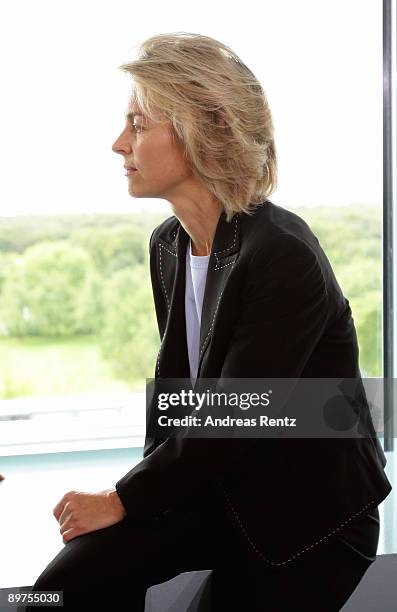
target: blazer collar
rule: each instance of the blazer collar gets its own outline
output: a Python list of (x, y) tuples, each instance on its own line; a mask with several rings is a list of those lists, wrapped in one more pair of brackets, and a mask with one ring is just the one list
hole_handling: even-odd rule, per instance
[[(190, 378), (190, 372), (186, 339), (185, 306), (186, 252), (190, 237), (178, 220), (164, 237), (157, 239), (159, 264), (159, 276), (166, 298), (168, 313), (165, 330), (156, 365), (156, 377)], [(197, 377), (201, 375), (202, 364), (216, 325), (216, 318), (227, 282), (240, 250), (240, 213), (236, 213), (230, 222), (226, 222), (226, 213), (222, 212), (218, 221), (211, 250), (207, 273), (202, 312), (200, 334), (199, 361)]]

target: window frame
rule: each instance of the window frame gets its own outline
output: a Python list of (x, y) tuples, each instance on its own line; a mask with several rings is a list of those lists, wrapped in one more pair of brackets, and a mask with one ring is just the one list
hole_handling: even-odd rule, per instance
[(397, 307), (396, 290), (397, 286), (394, 281), (397, 270), (396, 251), (397, 219), (396, 190), (396, 146), (397, 142), (396, 133), (396, 97), (395, 93), (397, 88), (396, 75), (396, 0), (383, 0), (383, 332), (383, 372), (384, 394), (384, 451), (393, 451), (396, 434), (396, 427), (394, 409), (396, 395), (394, 381), (397, 376), (397, 360), (395, 355), (397, 347)]

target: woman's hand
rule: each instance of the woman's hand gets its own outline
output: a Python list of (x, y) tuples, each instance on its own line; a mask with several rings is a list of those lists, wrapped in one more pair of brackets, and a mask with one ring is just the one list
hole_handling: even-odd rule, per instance
[(110, 526), (122, 520), (126, 515), (126, 511), (119, 498), (115, 489), (109, 489), (96, 493), (88, 493), (76, 491), (71, 491), (67, 492), (55, 507), (53, 513), (60, 525), (60, 532), (63, 537), (63, 542), (65, 543), (80, 535)]

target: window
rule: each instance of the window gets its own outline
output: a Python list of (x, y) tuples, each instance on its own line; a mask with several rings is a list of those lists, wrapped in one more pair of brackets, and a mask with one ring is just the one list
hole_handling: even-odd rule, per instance
[[(132, 199), (127, 192), (122, 163), (110, 149), (121, 129), (131, 82), (116, 68), (135, 52), (132, 45), (157, 32), (183, 30), (203, 33), (224, 41), (235, 50), (263, 84), (273, 115), (279, 166), (279, 188), (269, 199), (305, 218), (319, 238), (353, 310), (360, 346), (360, 365), (363, 377), (386, 380), (385, 431), (380, 437), (388, 457), (387, 472), (393, 485), (396, 481), (395, 417), (397, 368), (396, 153), (396, 1), (372, 2), (337, 0), (330, 2), (268, 0), (262, 8), (262, 19), (253, 19), (256, 4), (224, 17), (225, 5), (208, 4), (212, 19), (209, 25), (206, 4), (195, 16), (184, 15), (183, 28), (177, 26), (172, 6), (158, 7), (148, 23), (136, 18), (136, 5), (117, 2), (95, 7), (95, 24), (91, 4), (23, 3), (23, 11), (9, 3), (1, 22), (0, 51), (8, 63), (3, 75), (0, 207), (0, 473), (18, 455), (36, 454), (142, 448), (145, 423), (144, 380), (152, 376), (159, 343), (149, 277), (148, 242), (152, 229), (172, 213), (167, 201)], [(379, 553), (397, 552), (396, 486), (382, 506), (382, 530)]]

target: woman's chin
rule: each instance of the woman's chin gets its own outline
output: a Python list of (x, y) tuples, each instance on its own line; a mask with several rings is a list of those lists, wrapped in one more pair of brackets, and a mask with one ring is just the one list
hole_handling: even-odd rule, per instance
[(130, 184), (128, 187), (128, 193), (133, 197), (145, 197), (145, 194), (140, 190)]

